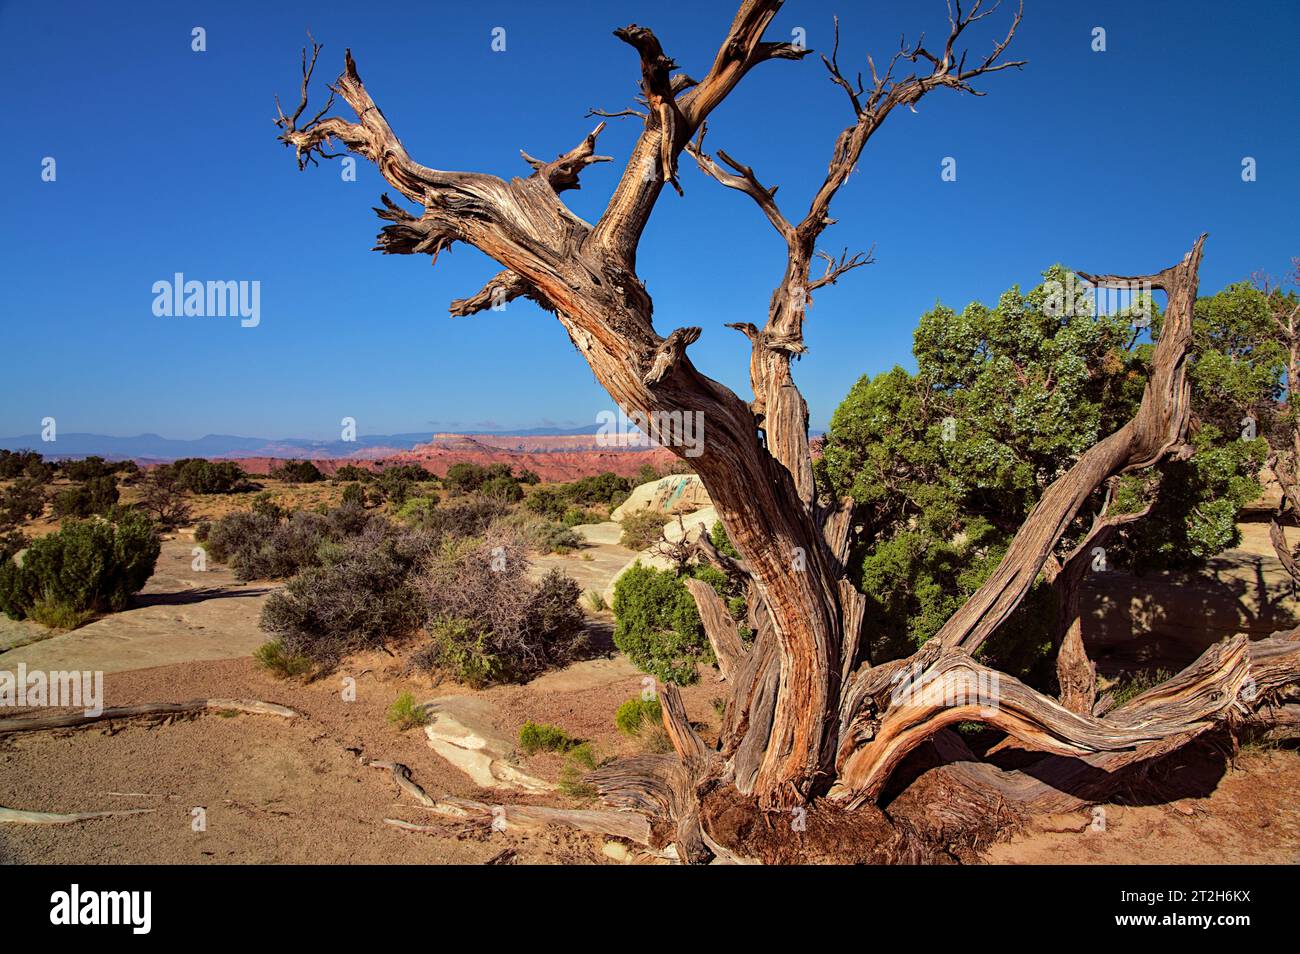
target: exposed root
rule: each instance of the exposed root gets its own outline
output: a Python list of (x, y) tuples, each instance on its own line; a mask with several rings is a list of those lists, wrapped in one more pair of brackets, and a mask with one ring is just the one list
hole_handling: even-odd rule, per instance
[(69, 824), (102, 818), (135, 815), (156, 812), (154, 808), (72, 813), (56, 813), (25, 811), (0, 806), (0, 824), (49, 825)]
[(265, 701), (212, 698), (175, 703), (147, 703), (123, 707), (107, 708), (97, 715), (79, 713), (14, 717), (0, 720), (0, 735), (22, 732), (75, 727), (126, 718), (186, 715), (209, 710), (273, 715), (288, 719), (298, 718), (299, 714), (292, 709)]
[[(409, 768), (401, 763), (366, 759), (365, 764), (390, 771), (395, 781), (424, 808), (468, 826), (489, 828), (496, 831), (533, 830), (550, 825), (558, 825), (590, 833), (626, 839), (651, 848), (651, 824), (644, 815), (625, 811), (565, 809), (551, 807), (513, 804), (492, 804), (450, 796), (437, 800), (411, 779)], [(385, 823), (410, 831), (430, 831), (447, 833), (446, 825), (422, 826), (395, 819), (384, 819)]]

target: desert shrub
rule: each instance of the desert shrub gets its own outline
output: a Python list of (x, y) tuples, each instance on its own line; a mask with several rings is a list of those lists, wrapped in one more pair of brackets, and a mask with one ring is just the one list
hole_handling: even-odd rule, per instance
[(537, 487), (528, 494), (524, 501), (524, 507), (532, 512), (558, 520), (562, 518), (569, 506), (567, 500), (558, 488), (549, 486)]
[(1140, 671), (1127, 674), (1115, 683), (1110, 692), (1114, 698), (1115, 707), (1121, 706), (1150, 689), (1170, 679), (1173, 674), (1169, 670), (1157, 669), (1153, 671)]
[(622, 530), (619, 543), (625, 548), (637, 551), (643, 550), (658, 542), (662, 537), (663, 530), (667, 521), (662, 513), (654, 509), (635, 511), (625, 516), (621, 523)]
[(489, 479), (499, 476), (510, 476), (509, 468), (502, 465), (496, 465), (485, 467), (469, 462), (459, 462), (450, 466), (442, 481), (443, 485), (454, 493), (465, 494), (475, 492)]
[(568, 553), (585, 546), (585, 540), (572, 529), (551, 519), (524, 510), (520, 510), (501, 518), (498, 522), (516, 531), (528, 549), (542, 553)]
[(287, 651), (280, 640), (271, 640), (258, 647), (253, 654), (255, 661), (261, 666), (281, 678), (289, 678), (307, 675), (314, 667), (312, 662), (307, 656)]
[(575, 799), (588, 800), (596, 797), (600, 790), (594, 785), (584, 781), (584, 768), (572, 761), (567, 761), (561, 770), (557, 785), (558, 790), (563, 794)]
[(472, 669), (482, 681), (521, 680), (571, 660), (585, 642), (585, 618), (577, 603), (580, 590), (576, 582), (554, 569), (539, 582), (530, 581), (525, 550), (517, 535), (501, 527), (492, 527), (481, 537), (458, 539), (444, 536), (432, 552), (420, 582), (434, 638), (429, 652), (422, 657), (424, 664), (457, 672)]
[(317, 552), (322, 542), (336, 538), (328, 516), (304, 511), (285, 512), (272, 505), (264, 505), (251, 510), (231, 513), (214, 522), (206, 534), (205, 544), (210, 558), (228, 564), (239, 579), (275, 579), (288, 577), (317, 562)]
[(78, 628), (95, 617), (94, 610), (77, 610), (65, 604), (41, 598), (34, 603), (28, 615), (33, 620), (48, 628), (65, 631), (70, 631)]
[(44, 603), (43, 614), (118, 611), (128, 606), (131, 595), (141, 589), (152, 574), (161, 546), (153, 523), (139, 513), (121, 513), (116, 522), (103, 520), (69, 521), (61, 530), (29, 544), (20, 563), (7, 557), (0, 566), (0, 609), (13, 619), (29, 617), (37, 603)]
[(588, 608), (595, 612), (601, 612), (608, 608), (604, 598), (603, 594), (595, 590), (590, 590), (583, 594), (583, 598)]
[(288, 483), (310, 483), (324, 480), (324, 475), (311, 461), (290, 460), (270, 471), (270, 477)]
[(338, 468), (333, 475), (332, 479), (336, 482), (368, 482), (373, 480), (373, 474), (368, 470), (349, 463)]
[(540, 484), (541, 480), (540, 475), (526, 468), (522, 468), (518, 474), (517, 479), (519, 483), (527, 485), (535, 485)]
[(0, 493), (0, 527), (13, 527), (29, 518), (40, 517), (44, 511), (45, 497), (41, 482), (29, 477), (23, 477)]
[(519, 732), (519, 743), (521, 751), (528, 756), (542, 751), (564, 753), (578, 746), (580, 742), (558, 726), (537, 723), (529, 720), (524, 723)]
[(683, 583), (674, 573), (645, 566), (638, 562), (621, 574), (615, 584), (613, 606), (616, 622), (613, 638), (616, 646), (639, 668), (666, 682), (688, 684), (696, 680), (696, 664), (713, 662), (714, 658), (703, 633), (701, 622), (693, 599)]
[(406, 523), (416, 525), (431, 520), (430, 513), (436, 509), (440, 499), (436, 493), (431, 493), (427, 496), (411, 497), (396, 511), (396, 517)]
[(60, 466), (61, 473), (70, 480), (76, 482), (81, 482), (114, 474), (116, 470), (102, 457), (93, 455), (79, 460), (72, 460), (64, 461)]
[(633, 480), (634, 487), (658, 480), (663, 476), (651, 463), (646, 463), (639, 467)]
[(344, 485), (342, 495), (342, 502), (345, 504), (352, 504), (358, 506), (364, 506), (366, 501), (366, 493), (359, 483), (351, 482)]
[(174, 480), (177, 489), (198, 494), (217, 494), (232, 493), (247, 485), (247, 476), (237, 463), (226, 461), (212, 461), (202, 458), (183, 458), (152, 469), (151, 473), (156, 479), (159, 475)]
[(452, 501), (444, 506), (428, 509), (413, 516), (409, 521), (412, 525), (436, 538), (458, 539), (482, 535), (496, 520), (507, 513), (507, 509), (500, 503), (482, 498), (466, 498)]
[(137, 506), (164, 528), (178, 527), (190, 519), (191, 512), (179, 476), (173, 470), (162, 468), (155, 468), (143, 482), (141, 499)]
[(672, 743), (662, 719), (662, 710), (660, 702), (656, 699), (633, 698), (621, 704), (615, 715), (615, 725), (622, 734), (638, 739), (643, 751), (655, 754), (663, 754), (673, 750)]
[[(602, 474), (584, 477), (572, 482), (536, 487), (527, 495), (523, 505), (534, 512), (562, 520), (565, 514), (573, 512), (584, 514), (584, 518), (573, 522), (593, 522), (605, 518), (600, 514), (592, 514), (591, 507), (611, 508), (624, 501), (630, 492), (632, 484), (629, 479), (608, 472)], [(586, 518), (590, 513), (594, 519)]]
[(484, 481), (481, 485), (478, 492), (485, 497), (505, 503), (516, 503), (523, 499), (524, 491), (519, 482), (510, 476), (497, 476)]
[(33, 478), (48, 479), (48, 474), (44, 471), (47, 466), (52, 471), (52, 465), (45, 464), (42, 455), (37, 452), (29, 450), (15, 451), (0, 448), (0, 479), (16, 479), (24, 476)]
[(106, 475), (92, 478), (82, 483), (73, 485), (56, 494), (53, 505), (55, 515), (61, 517), (84, 518), (109, 512), (117, 503), (119, 495), (114, 476)]
[(416, 702), (413, 694), (409, 692), (402, 692), (389, 707), (386, 714), (387, 721), (395, 725), (401, 732), (428, 723), (428, 715), (424, 707)]
[(568, 484), (561, 485), (561, 491), (570, 503), (585, 507), (600, 505), (615, 507), (626, 499), (633, 486), (629, 479), (610, 472), (605, 472), (597, 475), (586, 476)]
[(384, 469), (373, 480), (372, 494), (377, 502), (388, 502), (400, 507), (411, 497), (416, 495), (421, 484), (429, 482), (434, 478), (419, 465), (396, 465)]
[(580, 525), (602, 522), (605, 518), (601, 513), (588, 509), (574, 507), (566, 510), (561, 519), (561, 523), (567, 527), (574, 527)]
[(382, 516), (368, 512), (363, 505), (353, 500), (345, 500), (340, 506), (333, 508), (324, 508), (323, 514), (327, 520), (331, 539), (339, 539), (358, 535), (373, 523), (378, 524), (387, 524)]
[(619, 731), (625, 735), (635, 736), (647, 722), (662, 722), (662, 708), (658, 699), (632, 698), (621, 704), (615, 714), (615, 724)]
[(490, 647), (490, 631), (473, 619), (441, 616), (432, 620), (427, 627), (428, 643), (412, 658), (412, 664), (418, 668), (442, 670), (456, 680), (476, 689), (484, 687), (497, 680), (504, 667)]
[(316, 549), (326, 561), (306, 568), (291, 578), (283, 589), (271, 595), (262, 610), (261, 627), (280, 639), (288, 652), (303, 654), (322, 664), (331, 664), (348, 652), (385, 646), (387, 642), (413, 632), (423, 621), (419, 595), (413, 583), (413, 574), (429, 544), (426, 536), (374, 520), (359, 535)]

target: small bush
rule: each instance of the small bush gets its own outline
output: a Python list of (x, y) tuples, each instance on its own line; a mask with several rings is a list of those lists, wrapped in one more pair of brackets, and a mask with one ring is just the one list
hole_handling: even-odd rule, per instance
[(109, 475), (94, 477), (84, 482), (65, 489), (55, 496), (53, 507), (55, 515), (60, 517), (85, 518), (108, 513), (117, 504), (119, 493), (114, 476)]
[(470, 462), (462, 462), (451, 465), (442, 481), (443, 485), (454, 493), (466, 494), (478, 491), (487, 482), (493, 479), (503, 477), (511, 480), (511, 472), (509, 466), (502, 464), (495, 464), (483, 467)]
[(342, 502), (345, 504), (351, 504), (357, 506), (364, 506), (366, 501), (366, 493), (359, 483), (351, 482), (344, 485), (342, 495)]
[(603, 505), (612, 508), (626, 500), (633, 486), (629, 479), (609, 472), (585, 477), (566, 485), (562, 485), (562, 492), (571, 503), (584, 507)]
[(544, 486), (534, 488), (532, 492), (527, 495), (524, 501), (524, 507), (532, 512), (558, 520), (562, 518), (569, 506), (568, 502), (561, 492), (555, 487)]
[(310, 483), (324, 480), (324, 475), (311, 461), (290, 460), (270, 471), (270, 477), (286, 483)]
[(46, 480), (53, 467), (45, 463), (41, 454), (32, 450), (12, 451), (0, 448), (0, 479), (16, 479), (24, 476)]
[(663, 723), (661, 703), (656, 699), (647, 700), (635, 698), (627, 701), (620, 706), (615, 715), (616, 726), (621, 733), (638, 740), (643, 751), (653, 754), (663, 754), (673, 751), (671, 739)]
[(557, 785), (558, 790), (563, 794), (575, 799), (584, 800), (589, 800), (596, 797), (599, 793), (596, 786), (584, 781), (583, 777), (585, 773), (582, 767), (572, 762), (567, 763), (562, 767)]
[(91, 620), (96, 614), (90, 610), (77, 610), (65, 604), (45, 599), (34, 602), (29, 613), (30, 618), (48, 628), (64, 631), (75, 630)]
[(523, 499), (524, 495), (523, 489), (519, 482), (510, 476), (497, 476), (483, 482), (478, 491), (484, 497), (504, 503), (515, 503)]
[(549, 518), (524, 510), (517, 510), (498, 520), (499, 524), (518, 532), (524, 544), (528, 549), (541, 553), (568, 553), (583, 547), (587, 543), (577, 532)]
[(597, 523), (601, 522), (605, 519), (603, 515), (593, 510), (574, 507), (566, 510), (561, 519), (562, 524), (567, 527), (574, 527), (579, 525)]
[(417, 704), (412, 693), (403, 691), (389, 707), (386, 714), (387, 720), (394, 725), (401, 731), (426, 724), (428, 720), (428, 714), (422, 705)]
[(10, 487), (0, 492), (0, 528), (7, 528), (16, 526), (29, 518), (40, 517), (44, 512), (45, 500), (42, 482), (29, 477), (25, 477), (18, 480)]
[(1164, 668), (1151, 671), (1147, 670), (1126, 674), (1119, 679), (1110, 691), (1114, 695), (1115, 707), (1120, 706), (1172, 677), (1172, 673)]
[(395, 515), (399, 520), (412, 525), (418, 525), (432, 520), (431, 513), (438, 506), (439, 498), (436, 493), (432, 493), (427, 496), (412, 497), (406, 500), (397, 511)]
[(288, 651), (303, 654), (322, 664), (333, 664), (344, 654), (366, 648), (380, 647), (417, 629), (423, 620), (421, 602), (412, 577), (428, 546), (427, 537), (383, 523), (373, 523), (360, 534), (324, 549), (322, 566), (311, 566), (294, 576), (283, 589), (271, 595), (262, 609), (261, 627), (281, 640)]
[(613, 610), (617, 619), (613, 638), (616, 646), (639, 668), (665, 681), (683, 685), (696, 681), (696, 665), (713, 663), (714, 657), (706, 639), (694, 601), (684, 584), (674, 573), (644, 566), (639, 561), (621, 575), (615, 583)]
[(450, 502), (445, 506), (424, 509), (411, 515), (409, 521), (413, 527), (420, 529), (436, 539), (462, 539), (481, 536), (495, 520), (505, 515), (507, 509), (497, 502), (480, 498), (469, 498)]
[(142, 495), (138, 507), (154, 519), (163, 528), (174, 528), (188, 521), (191, 515), (191, 509), (185, 498), (184, 491), (180, 479), (175, 472), (165, 468), (156, 468), (143, 480)]
[[(131, 595), (139, 591), (152, 574), (161, 546), (153, 523), (140, 513), (122, 513), (115, 522), (98, 519), (69, 521), (57, 532), (29, 544), (19, 564), (10, 552), (0, 564), (0, 610), (16, 620), (30, 616), (37, 603), (44, 603), (43, 614), (120, 611), (129, 605)], [(7, 551), (15, 542), (8, 536), (4, 547)]]
[(418, 465), (399, 465), (386, 468), (375, 477), (372, 487), (372, 494), (378, 502), (388, 502), (400, 508), (411, 496), (416, 496), (421, 485), (431, 481), (431, 475)]
[(108, 476), (114, 474), (114, 469), (103, 457), (92, 455), (79, 460), (68, 460), (61, 463), (60, 468), (63, 475), (73, 482), (82, 482), (101, 477)]
[(321, 544), (340, 537), (328, 516), (304, 511), (285, 512), (271, 504), (263, 504), (250, 511), (231, 513), (212, 524), (206, 535), (208, 553), (212, 559), (229, 565), (239, 579), (286, 579), (303, 569), (316, 565)]
[(201, 458), (185, 458), (151, 469), (152, 478), (173, 482), (178, 490), (199, 494), (222, 494), (234, 492), (247, 485), (247, 476), (237, 463), (226, 461), (211, 461)]
[(619, 544), (628, 549), (636, 551), (644, 550), (661, 540), (667, 520), (659, 511), (651, 509), (634, 512), (625, 516), (621, 523), (622, 530)]
[(562, 753), (566, 753), (578, 746), (579, 742), (558, 726), (536, 723), (530, 720), (524, 723), (519, 732), (519, 748), (527, 755), (533, 755), (541, 751)]
[(605, 600), (603, 594), (595, 590), (589, 590), (584, 595), (584, 600), (589, 609), (595, 612), (601, 612), (608, 608)]
[(619, 731), (625, 735), (634, 736), (638, 734), (646, 723), (662, 723), (662, 707), (658, 699), (650, 699), (632, 698), (620, 705), (615, 714), (615, 723)]
[(505, 667), (490, 648), (490, 633), (475, 620), (452, 617), (441, 617), (432, 621), (427, 629), (430, 642), (411, 660), (416, 667), (426, 669), (442, 669), (454, 679), (476, 689), (483, 688), (496, 680)]
[(576, 582), (554, 569), (536, 584), (528, 576), (527, 556), (517, 536), (501, 528), (494, 528), (483, 537), (457, 540), (444, 537), (431, 553), (420, 583), (431, 622), (432, 644), (420, 658), (425, 664), (459, 673), (468, 672), (480, 680), (524, 680), (544, 670), (570, 662), (585, 643), (585, 617), (577, 603), (580, 590)]
[(254, 650), (253, 657), (259, 665), (282, 678), (305, 676), (313, 670), (313, 662), (302, 654), (287, 652), (280, 640), (270, 640)]
[(351, 464), (347, 464), (338, 468), (331, 479), (336, 482), (368, 482), (373, 479), (373, 475), (370, 471)]

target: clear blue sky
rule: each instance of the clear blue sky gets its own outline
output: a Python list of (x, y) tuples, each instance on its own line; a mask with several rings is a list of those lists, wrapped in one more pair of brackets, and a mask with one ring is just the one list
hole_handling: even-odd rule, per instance
[[(417, 161), (436, 167), (525, 175), (518, 149), (547, 158), (574, 145), (593, 124), (585, 110), (631, 106), (638, 76), (635, 54), (609, 32), (632, 21), (652, 27), (685, 72), (703, 75), (736, 2), (371, 3), (10, 2), (0, 5), (0, 72), (6, 93), (0, 261), (4, 262), (1, 435), (32, 433), (51, 415), (64, 433), (337, 437), (340, 417), (356, 417), (360, 433), (591, 423), (610, 403), (556, 321), (525, 301), (472, 319), (449, 319), (447, 302), (475, 291), (497, 266), (464, 245), (439, 260), (371, 253), (381, 177), (362, 161), (356, 182), (343, 182), (335, 164), (298, 173), (291, 153), (275, 141), (273, 95), (296, 99), (299, 50), (308, 27), (325, 46), (316, 79), (334, 79), (350, 45), (366, 84)], [(1034, 281), (1049, 264), (1123, 273), (1150, 271), (1174, 262), (1202, 230), (1211, 232), (1200, 287), (1209, 292), (1262, 268), (1280, 273), (1300, 248), (1300, 125), (1297, 114), (1300, 19), (1295, 2), (1030, 2), (1012, 53), (1030, 64), (983, 80), (983, 99), (936, 91), (912, 114), (893, 115), (836, 201), (825, 247), (877, 248), (878, 263), (817, 294), (797, 375), (819, 428), (858, 376), (908, 364), (915, 320), (938, 299), (958, 307)], [(638, 266), (655, 301), (659, 331), (696, 323), (706, 331), (691, 353), (698, 366), (748, 396), (746, 344), (725, 322), (761, 321), (784, 260), (782, 244), (748, 199), (709, 180), (683, 161), (684, 199), (666, 191), (644, 237)], [(847, 102), (812, 58), (763, 64), (713, 116), (708, 141), (752, 165), (795, 218), (821, 179), (835, 134), (851, 120)], [(944, 0), (788, 2), (768, 36), (782, 40), (802, 26), (813, 49), (828, 49), (833, 14), (841, 15), (843, 65), (887, 60), (902, 32), (944, 36)], [(261, 326), (244, 330), (232, 319), (155, 318), (151, 285), (180, 271), (190, 278), (261, 281)], [(616, 180), (617, 163), (585, 172), (582, 191), (564, 194), (579, 215), (595, 220)], [(600, 150), (623, 160), (636, 134), (636, 119), (611, 121)], [(968, 38), (977, 53), (1006, 25), (1009, 8), (981, 23)], [(207, 29), (207, 53), (190, 51), (193, 26)], [(1256, 157), (1258, 182), (1241, 181), (1242, 157)], [(957, 158), (958, 181), (940, 181), (943, 157)], [(1093, 26), (1106, 28), (1108, 52), (1091, 52)], [(41, 182), (42, 157), (57, 159), (57, 182)], [(491, 51), (491, 30), (506, 28), (506, 53)]]

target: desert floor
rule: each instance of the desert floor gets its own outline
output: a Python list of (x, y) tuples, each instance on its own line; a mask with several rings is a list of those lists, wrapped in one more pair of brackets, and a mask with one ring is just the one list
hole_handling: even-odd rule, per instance
[[(339, 671), (310, 683), (278, 680), (257, 667), (248, 654), (266, 638), (257, 628), (258, 611), (275, 584), (238, 583), (224, 568), (192, 569), (193, 536), (181, 533), (166, 541), (158, 568), (135, 608), (54, 637), (29, 623), (0, 630), (0, 668), (103, 669), (107, 706), (200, 698), (260, 699), (293, 708), (297, 719), (214, 711), (195, 716), (126, 721), (0, 736), (0, 806), (34, 812), (149, 811), (59, 825), (0, 825), (0, 861), (15, 863), (619, 863), (654, 860), (602, 837), (559, 829), (499, 832), (479, 826), (439, 824), (436, 832), (403, 832), (384, 819), (429, 825), (439, 821), (400, 790), (389, 773), (367, 765), (369, 759), (405, 763), (425, 791), (486, 802), (583, 807), (564, 794), (484, 786), (436, 752), (421, 728), (400, 732), (385, 720), (385, 711), (400, 692), (409, 691), (459, 720), (458, 725), (502, 750), (499, 764), (546, 784), (558, 780), (564, 760), (551, 753), (528, 757), (507, 751), (525, 719), (554, 724), (594, 744), (601, 755), (631, 754), (638, 748), (614, 729), (614, 709), (641, 691), (644, 677), (621, 656), (607, 652), (527, 683), (478, 691), (405, 675), (400, 660), (381, 654), (351, 660)], [(1201, 795), (1158, 805), (1104, 806), (1104, 829), (1088, 814), (1049, 817), (985, 852), (989, 863), (1300, 863), (1300, 757), (1292, 750), (1248, 748), (1217, 769)], [(1278, 595), (1263, 525), (1251, 524), (1241, 547), (1224, 555), (1194, 594), (1180, 577), (1117, 581), (1095, 605), (1098, 633), (1111, 648), (1176, 646), (1175, 654), (1230, 630), (1294, 618), (1290, 594)], [(539, 560), (538, 570), (561, 564), (587, 589), (597, 589), (633, 555), (619, 546), (609, 524), (587, 528), (592, 545), (585, 553)], [(706, 736), (717, 727), (715, 703), (726, 690), (712, 670), (683, 693), (688, 711)], [(1209, 623), (1202, 634), (1170, 641), (1169, 633), (1182, 633), (1189, 608)], [(591, 617), (594, 644), (607, 645), (611, 618), (606, 612)], [(355, 700), (345, 700), (344, 685), (355, 685)]]

